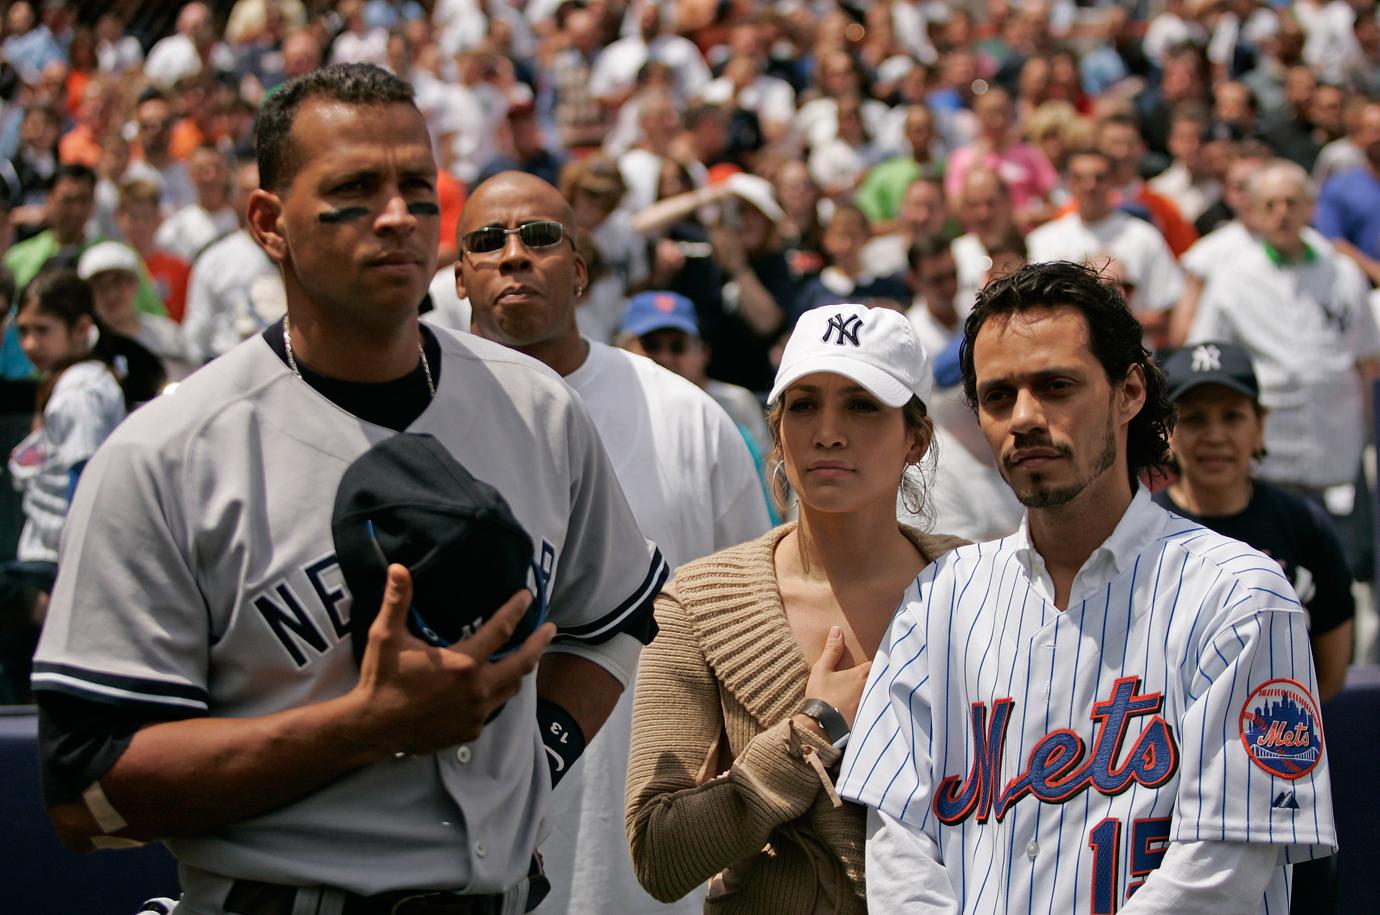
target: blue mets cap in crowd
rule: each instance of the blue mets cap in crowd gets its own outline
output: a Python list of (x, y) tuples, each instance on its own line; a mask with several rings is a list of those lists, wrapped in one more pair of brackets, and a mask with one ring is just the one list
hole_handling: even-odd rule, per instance
[(653, 290), (640, 293), (632, 298), (623, 317), (620, 333), (631, 336), (640, 336), (662, 329), (678, 329), (698, 338), (700, 334), (694, 303), (680, 293)]
[(1260, 391), (1249, 353), (1239, 345), (1223, 342), (1206, 341), (1182, 347), (1170, 353), (1162, 359), (1161, 365), (1166, 375), (1169, 400), (1176, 401), (1191, 390), (1202, 385), (1213, 384), (1228, 388), (1258, 401)]

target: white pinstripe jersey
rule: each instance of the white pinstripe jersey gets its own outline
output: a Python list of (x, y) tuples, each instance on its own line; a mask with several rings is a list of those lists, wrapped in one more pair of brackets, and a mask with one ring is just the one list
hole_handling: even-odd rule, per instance
[[(1251, 548), (1162, 510), (1141, 489), (1111, 537), (1089, 559), (1075, 580), (1066, 612), (1054, 607), (1052, 584), (1024, 526), (1009, 538), (955, 550), (925, 570), (907, 593), (875, 657), (838, 783), (841, 795), (881, 810), (933, 837), (962, 912), (1106, 915), (1117, 911), (1158, 864), (1169, 841), (1225, 840), (1279, 844), (1288, 864), (1326, 855), (1337, 847), (1310, 648), (1301, 609), (1276, 563)], [(1288, 915), (1289, 869), (1282, 863), (1261, 904), (1261, 913)]]

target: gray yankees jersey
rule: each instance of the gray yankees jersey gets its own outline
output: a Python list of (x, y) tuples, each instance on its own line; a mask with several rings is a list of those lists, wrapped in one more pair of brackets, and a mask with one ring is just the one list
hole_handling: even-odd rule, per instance
[(1024, 526), (1012, 537), (955, 550), (925, 570), (906, 594), (871, 668), (839, 780), (840, 795), (880, 810), (932, 838), (964, 915), (1022, 912), (1113, 915), (1160, 864), (1169, 843), (1213, 840), (1278, 845), (1284, 853), (1257, 911), (1279, 915), (1288, 911), (1288, 864), (1329, 855), (1336, 845), (1322, 723), (1303, 612), (1277, 564), (1254, 549), (1156, 507), (1142, 488), (1109, 540), (1083, 565), (1064, 612), (1054, 606), (1049, 578)]
[[(254, 337), (133, 416), (91, 460), (75, 498), (59, 579), (36, 660), (33, 687), (110, 703), (162, 707), (174, 714), (220, 717), (258, 716), (339, 696), (355, 685), (358, 674), (349, 642), (350, 596), (333, 553), (330, 519), (338, 481), (350, 462), (393, 431), (357, 419), (292, 375), (261, 337)], [(549, 791), (548, 767), (536, 727), (534, 675), (476, 741), (437, 754), (390, 759), (362, 768), (280, 809), (204, 835), (168, 841), (188, 877), (198, 872), (296, 885), (325, 884), (365, 894), (406, 887), (464, 887), (475, 893), (503, 891), (526, 875), (530, 854), (539, 842)], [(641, 537), (588, 416), (559, 378), (539, 363), (475, 337), (438, 330), (443, 368), (436, 396), (407, 431), (433, 434), (472, 474), (499, 489), (533, 541), (560, 639), (598, 642), (647, 609), (667, 571), (658, 550)]]

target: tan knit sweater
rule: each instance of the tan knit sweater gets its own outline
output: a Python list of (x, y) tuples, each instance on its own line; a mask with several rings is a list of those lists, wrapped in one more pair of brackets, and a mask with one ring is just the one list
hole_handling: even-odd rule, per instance
[[(776, 583), (773, 561), (775, 546), (795, 525), (786, 524), (753, 541), (685, 565), (657, 601), (658, 636), (642, 655), (637, 681), (625, 817), (638, 881), (656, 898), (671, 902), (713, 877), (705, 912), (792, 915), (866, 912), (863, 875), (864, 809), (849, 803), (836, 807), (824, 787), (822, 769), (835, 773), (841, 752), (792, 719), (804, 700), (809, 670), (786, 618)], [(966, 541), (904, 529), (928, 562)]]

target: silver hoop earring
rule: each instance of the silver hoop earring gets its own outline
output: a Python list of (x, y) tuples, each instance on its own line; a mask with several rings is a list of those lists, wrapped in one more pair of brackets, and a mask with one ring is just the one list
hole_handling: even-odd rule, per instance
[[(784, 460), (778, 460), (773, 466), (771, 473), (771, 490), (773, 501), (784, 511), (788, 511), (797, 507), (799, 503), (799, 497), (798, 492), (789, 505), (782, 504), (781, 493), (790, 491), (789, 481), (784, 472)], [(776, 482), (779, 474), (780, 483)]]
[(574, 290), (576, 299), (582, 297), (584, 291), (584, 287), (577, 285)]

